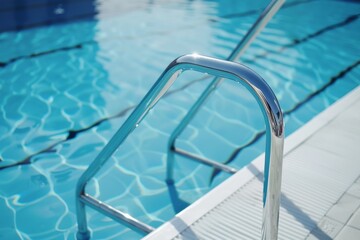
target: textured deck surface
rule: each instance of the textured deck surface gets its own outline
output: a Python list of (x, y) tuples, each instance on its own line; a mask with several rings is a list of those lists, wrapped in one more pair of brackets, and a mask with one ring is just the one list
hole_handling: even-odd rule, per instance
[[(298, 132), (289, 137), (286, 141), (283, 171), (282, 196), (279, 229), (279, 239), (357, 239), (360, 235), (360, 141), (360, 87), (351, 93), (352, 96), (332, 107), (319, 116)], [(246, 168), (246, 171), (242, 174), (247, 175), (252, 172), (252, 177), (242, 181), (241, 187), (230, 193), (228, 188), (239, 184), (239, 179), (235, 179), (239, 173), (230, 178), (223, 186), (221, 185), (202, 200), (195, 204), (192, 208), (181, 213), (174, 219), (146, 237), (146, 239), (161, 239), (165, 237), (169, 239), (261, 239), (262, 197), (262, 161), (256, 160)], [(219, 203), (211, 205), (212, 198)], [(204, 205), (208, 205), (209, 209), (205, 211)], [(223, 200), (218, 200), (223, 196)]]

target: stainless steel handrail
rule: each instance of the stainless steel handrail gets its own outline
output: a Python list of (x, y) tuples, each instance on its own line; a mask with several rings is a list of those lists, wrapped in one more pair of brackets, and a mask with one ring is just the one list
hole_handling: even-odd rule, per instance
[[(228, 168), (225, 164), (219, 163), (210, 159), (202, 158), (203, 161), (199, 161), (199, 158), (192, 154), (181, 149), (175, 147), (175, 142), (178, 137), (184, 130), (189, 123), (196, 114), (202, 105), (210, 95), (217, 87), (221, 83), (223, 79), (220, 77), (218, 77), (213, 80), (203, 92), (198, 99), (186, 114), (177, 127), (173, 132), (170, 137), (168, 143), (169, 158), (173, 158), (175, 153), (185, 156), (189, 158), (212, 166), (223, 171)], [(250, 45), (256, 37), (272, 18), (280, 8), (284, 4), (285, 0), (272, 0), (249, 30), (236, 47), (227, 59), (227, 60), (231, 61), (235, 61), (240, 58), (240, 57)], [(168, 181), (172, 181), (173, 170), (168, 168), (167, 179)]]
[[(165, 93), (176, 79), (180, 73), (187, 70), (191, 70), (210, 74), (219, 77), (233, 80), (242, 84), (249, 90), (256, 99), (262, 111), (265, 120), (266, 128), (266, 145), (264, 175), (263, 204), (264, 210), (262, 227), (263, 239), (277, 239), (279, 211), (281, 179), (284, 135), (283, 130), (283, 116), (278, 102), (274, 94), (271, 89), (263, 79), (252, 70), (240, 64), (223, 60), (193, 54), (180, 57), (173, 61), (165, 70), (150, 90), (116, 133), (82, 175), (77, 183), (76, 192), (76, 208), (78, 227), (77, 239), (90, 239), (90, 233), (87, 226), (85, 204), (120, 222), (133, 226), (140, 231), (149, 232), (153, 230), (153, 228), (139, 221), (127, 214), (121, 212), (85, 193), (85, 187), (88, 182), (101, 168), (119, 146), (138, 125), (148, 112)], [(168, 167), (172, 168), (173, 161), (169, 161)]]

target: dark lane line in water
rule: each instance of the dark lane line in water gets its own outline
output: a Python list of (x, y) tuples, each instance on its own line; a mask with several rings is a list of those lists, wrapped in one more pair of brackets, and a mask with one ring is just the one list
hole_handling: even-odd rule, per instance
[(358, 13), (350, 16), (343, 21), (329, 26), (317, 31), (317, 32), (310, 34), (306, 37), (298, 40), (294, 40), (293, 43), (287, 45), (286, 47), (291, 47), (298, 44), (305, 42), (326, 32), (330, 31), (337, 28), (342, 27), (358, 19), (360, 15), (360, 13)]
[[(108, 120), (117, 118), (125, 116), (128, 112), (136, 107), (136, 106), (131, 106), (123, 110), (119, 113), (113, 116), (99, 120), (90, 126), (86, 128), (78, 130), (70, 130), (67, 138), (54, 144), (43, 150), (29, 156), (23, 160), (19, 162), (5, 166), (0, 166), (0, 170), (15, 166), (22, 165), (31, 164), (31, 159), (36, 156), (45, 153), (56, 152), (55, 147), (60, 144), (72, 139), (76, 138), (77, 134), (84, 132), (93, 128)], [(284, 116), (290, 114), (295, 111), (325, 90), (332, 85), (338, 80), (341, 79), (354, 69), (360, 65), (360, 59), (341, 71), (333, 77), (325, 84), (321, 88), (310, 94), (304, 99), (298, 103), (291, 109), (283, 112)], [(235, 149), (228, 159), (224, 164), (228, 164), (232, 162), (241, 151), (245, 148), (257, 142), (261, 137), (265, 135), (265, 131), (260, 131), (247, 143)], [(210, 180), (210, 185), (214, 178), (221, 172), (215, 169), (212, 174)], [(183, 89), (176, 89), (166, 94), (165, 97), (181, 90)], [(195, 81), (201, 81), (206, 78), (202, 78)], [(184, 88), (194, 83), (194, 81), (188, 85)], [(0, 161), (4, 161), (1, 158)]]
[(330, 25), (319, 30), (306, 36), (306, 37), (299, 39), (294, 39), (292, 43), (287, 44), (275, 50), (266, 50), (264, 53), (256, 55), (253, 59), (249, 60), (244, 60), (244, 62), (250, 63), (254, 62), (258, 59), (267, 57), (269, 54), (278, 53), (302, 43), (306, 42), (323, 34), (332, 30), (336, 29), (340, 27), (343, 27), (359, 19), (360, 15), (360, 13), (356, 14), (355, 14), (348, 17), (344, 20), (340, 22)]
[[(128, 112), (136, 107), (136, 106), (137, 105), (128, 107), (117, 114), (97, 121), (91, 125), (85, 128), (78, 130), (72, 130), (68, 131), (68, 135), (66, 139), (60, 141), (53, 144), (49, 146), (45, 149), (31, 155), (27, 157), (21, 161), (7, 166), (0, 166), (0, 170), (6, 168), (18, 165), (30, 164), (31, 162), (31, 158), (44, 153), (56, 152), (57, 151), (53, 148), (58, 145), (63, 143), (74, 138), (76, 138), (77, 134), (90, 130), (95, 127), (106, 121), (108, 121), (112, 119), (125, 116)], [(0, 161), (4, 161), (1, 158)]]
[(5, 67), (10, 64), (19, 60), (30, 58), (38, 57), (41, 56), (53, 53), (64, 51), (79, 49), (83, 48), (83, 45), (88, 44), (92, 41), (88, 41), (90, 42), (86, 42), (69, 47), (65, 47), (51, 50), (43, 52), (36, 53), (30, 54), (32, 55), (18, 57), (11, 59), (5, 63), (4, 62), (0, 62), (0, 68), (3, 67)]
[[(360, 65), (360, 58), (359, 60), (355, 62), (349, 66), (338, 73), (338, 74), (333, 77), (331, 77), (329, 81), (320, 88), (308, 95), (306, 98), (299, 102), (292, 108), (288, 110), (283, 112), (284, 116), (288, 115), (294, 112), (301, 107), (307, 103), (312, 99), (324, 91), (338, 80), (342, 78), (347, 74)], [(266, 131), (260, 131), (247, 143), (244, 145), (235, 149), (230, 155), (230, 156), (227, 161), (224, 162), (224, 164), (228, 164), (235, 160), (235, 159), (240, 152), (245, 148), (257, 142), (261, 137), (265, 135)], [(221, 171), (214, 169), (210, 178), (210, 185), (214, 179)]]
[[(79, 49), (83, 48), (84, 45), (88, 45), (95, 44), (98, 42), (94, 40), (90, 40), (85, 42), (84, 42), (71, 46), (53, 49), (46, 51), (35, 53), (28, 55), (20, 56), (10, 59), (5, 62), (1, 62), (0, 60), (0, 68), (4, 68), (10, 64), (22, 59), (32, 58), (41, 56), (54, 53), (63, 51), (67, 51), (75, 49)], [(260, 13), (263, 9), (259, 9), (255, 10), (251, 10), (247, 12), (235, 14), (231, 14), (235, 16), (229, 17), (230, 15), (221, 16), (220, 18), (237, 18), (251, 15)], [(306, 3), (311, 2), (311, 0), (301, 0), (299, 1), (293, 2), (285, 4), (282, 8), (286, 8), (295, 6)], [(218, 20), (213, 19), (209, 19), (210, 22), (218, 22)]]
[[(53, 144), (42, 150), (27, 157), (19, 162), (18, 162), (4, 166), (0, 166), (0, 170), (3, 169), (19, 165), (31, 164), (31, 158), (44, 153), (56, 152), (57, 151), (53, 148), (60, 144), (72, 139), (76, 138), (77, 135), (83, 132), (90, 130), (104, 122), (121, 117), (125, 116), (130, 110), (134, 109), (137, 105), (133, 105), (126, 108), (117, 114), (106, 118), (101, 119), (97, 121), (91, 125), (85, 128), (78, 130), (70, 130), (68, 135), (66, 139), (60, 141)], [(205, 80), (211, 78), (208, 76), (201, 78), (192, 81), (187, 84), (183, 85), (183, 86), (174, 90), (165, 93), (164, 97), (166, 97), (175, 93), (183, 90), (197, 82)], [(5, 161), (0, 158), (0, 162)]]
[[(77, 134), (89, 130), (105, 121), (116, 118), (119, 116), (123, 116), (130, 110), (137, 106), (129, 106), (116, 115), (101, 119), (97, 121), (93, 124), (86, 128), (78, 130), (70, 130), (67, 138), (52, 145), (43, 150), (40, 151), (29, 156), (23, 160), (7, 166), (0, 167), (0, 170), (9, 167), (24, 164), (30, 163), (30, 159), (36, 155), (52, 151), (54, 147), (68, 140), (75, 138)], [(354, 21), (359, 18), (360, 14), (356, 14), (358, 15), (353, 15), (340, 22), (326, 27), (301, 39), (292, 41), (294, 42), (282, 47), (277, 51), (282, 51), (286, 49), (303, 43), (313, 38), (321, 35), (329, 31), (346, 25)], [(265, 132), (260, 132), (247, 144), (242, 146), (235, 150), (231, 155), (229, 163), (233, 160), (236, 156), (243, 148), (252, 144), (256, 142)], [(329, 83), (334, 82), (350, 71), (358, 65), (359, 60), (342, 71), (334, 77), (330, 79)], [(207, 78), (201, 78), (192, 81), (189, 83), (179, 88), (169, 92), (165, 95), (169, 95), (182, 90), (186, 88), (199, 81), (206, 79)], [(289, 113), (296, 110), (300, 105), (298, 104), (304, 104), (306, 100), (310, 100), (309, 97), (311, 98), (320, 93), (318, 90), (309, 95), (305, 100), (301, 101), (291, 109), (283, 114)], [(255, 56), (255, 58), (251, 60), (247, 60), (243, 61), (249, 63), (253, 62), (257, 59), (262, 58), (266, 58), (269, 54), (274, 52), (267, 51), (265, 54)], [(321, 89), (326, 89), (326, 83)], [(81, 48), (82, 46), (80, 43), (77, 48)], [(0, 158), (0, 162), (5, 161)]]
[[(220, 18), (236, 18), (248, 16), (255, 14), (259, 14), (264, 9), (253, 9), (255, 10), (250, 10), (246, 12), (240, 13), (234, 13), (226, 15), (220, 16)], [(285, 9), (286, 8), (295, 6), (306, 3), (315, 2), (314, 0), (298, 0), (300, 1), (289, 2), (284, 4), (281, 8), (281, 9)], [(210, 19), (210, 21), (216, 22), (218, 21), (214, 19)]]

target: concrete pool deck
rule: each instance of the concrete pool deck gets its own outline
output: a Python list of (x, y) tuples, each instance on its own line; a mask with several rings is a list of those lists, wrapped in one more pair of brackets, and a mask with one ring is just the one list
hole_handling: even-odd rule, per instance
[[(358, 87), (317, 116), (285, 140), (281, 204), (279, 228), (279, 239), (334, 239), (338, 240), (353, 239), (358, 239), (360, 235), (360, 87)], [(246, 167), (242, 169), (172, 219), (144, 238), (148, 239), (261, 239), (262, 199), (262, 186), (263, 154)]]

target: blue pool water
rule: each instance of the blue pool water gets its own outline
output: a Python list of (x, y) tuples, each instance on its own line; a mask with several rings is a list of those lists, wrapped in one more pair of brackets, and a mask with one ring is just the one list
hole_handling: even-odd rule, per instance
[[(46, 10), (42, 10), (42, 0), (33, 5), (16, 7), (3, 4), (0, 10), (9, 20), (0, 27), (0, 99), (0, 212), (0, 239), (74, 239), (76, 231), (74, 192), (77, 179), (127, 117), (169, 63), (178, 56), (193, 52), (225, 59), (257, 17), (268, 1), (253, 0), (235, 1), (198, 0), (154, 1), (72, 1), (71, 7), (58, 1), (49, 1)], [(355, 1), (320, 1), (295, 0), (287, 2), (247, 51), (240, 61), (259, 73), (273, 89), (285, 113), (286, 133), (290, 134), (338, 99), (360, 84), (360, 31), (360, 4)], [(209, 82), (200, 75), (187, 72), (175, 83), (170, 92), (150, 113), (87, 188), (89, 193), (155, 227), (159, 226), (224, 180), (229, 175), (178, 157), (175, 168), (176, 188), (169, 188), (165, 183), (166, 144), (169, 136), (194, 101)], [(234, 83), (224, 81), (178, 140), (176, 145), (200, 155), (225, 162), (235, 150), (238, 156), (227, 164), (240, 168), (262, 153), (264, 148), (263, 121), (256, 103), (248, 93)], [(140, 239), (141, 235), (90, 209), (87, 215), (94, 239)], [(44, 17), (30, 18), (31, 14), (43, 12)], [(79, 7), (83, 12), (75, 12)], [(84, 7), (80, 4), (91, 4)]]

